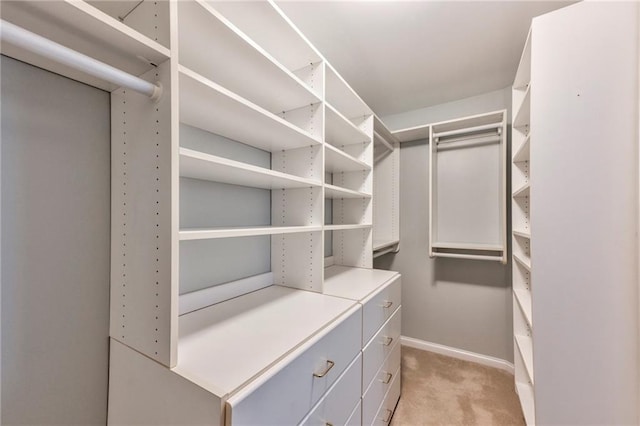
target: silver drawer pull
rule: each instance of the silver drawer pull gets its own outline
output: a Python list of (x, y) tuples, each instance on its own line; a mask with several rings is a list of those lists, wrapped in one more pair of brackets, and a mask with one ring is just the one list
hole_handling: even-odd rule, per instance
[(318, 378), (322, 378), (323, 377), (332, 369), (335, 364), (333, 361), (329, 360), (326, 361), (327, 365), (327, 368), (321, 373), (314, 373), (313, 376)]
[(393, 374), (391, 373), (386, 373), (386, 376), (384, 380), (382, 380), (383, 385), (384, 384), (388, 384), (391, 380), (393, 376)]
[(383, 305), (381, 306), (384, 308), (390, 308), (393, 304), (393, 302), (391, 301), (385, 301)]
[(391, 337), (386, 337), (384, 342), (383, 343), (384, 346), (388, 346), (393, 342), (393, 338)]
[(386, 409), (387, 415), (386, 419), (382, 419), (382, 420), (384, 423), (388, 423), (391, 419), (393, 412), (392, 410), (388, 409)]

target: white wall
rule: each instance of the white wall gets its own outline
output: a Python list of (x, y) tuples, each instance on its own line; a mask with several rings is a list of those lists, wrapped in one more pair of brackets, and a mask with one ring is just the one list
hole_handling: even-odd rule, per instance
[[(511, 268), (496, 262), (441, 258), (434, 261), (428, 257), (428, 140), (402, 143), (400, 154), (400, 252), (376, 259), (374, 267), (397, 270), (403, 274), (403, 313), (402, 334), (409, 337), (462, 349), (513, 362)], [(389, 128), (393, 130), (472, 115), (506, 108), (510, 110), (511, 98), (511, 88), (506, 88), (482, 95), (432, 107), (416, 110), (381, 118)]]
[(106, 424), (108, 368), (110, 218), (110, 104), (108, 93), (2, 56), (1, 176), (2, 222), (2, 311), (2, 400), (2, 424)]

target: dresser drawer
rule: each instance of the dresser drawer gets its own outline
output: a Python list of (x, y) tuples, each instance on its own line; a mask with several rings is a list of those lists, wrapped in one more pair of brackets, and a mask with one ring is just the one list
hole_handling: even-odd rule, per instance
[(363, 301), (363, 325), (362, 344), (363, 348), (371, 338), (375, 335), (378, 330), (393, 313), (401, 303), (401, 277), (400, 274), (377, 293), (373, 295), (370, 299)]
[(387, 321), (373, 338), (369, 342), (363, 350), (363, 391), (367, 389), (369, 384), (384, 361), (392, 351), (395, 343), (399, 342), (400, 338), (401, 322), (401, 307), (399, 307), (393, 315)]
[(400, 373), (401, 346), (399, 342), (396, 342), (393, 347), (392, 352), (378, 371), (368, 387), (365, 391), (362, 403), (364, 413), (367, 413), (367, 418), (364, 419), (367, 424), (373, 421), (373, 414), (377, 412), (385, 396), (391, 387), (396, 374)]
[[(226, 425), (254, 425), (258, 424), (289, 425), (298, 424), (358, 355), (362, 320), (361, 308), (353, 308), (352, 313), (345, 319), (324, 334), (288, 362), (283, 362), (265, 373), (237, 394), (229, 398), (226, 407)], [(255, 350), (260, 351), (258, 345)]]
[(390, 422), (399, 399), (401, 392), (401, 376), (400, 369), (399, 369), (391, 383), (391, 386), (371, 423), (362, 423), (367, 425), (382, 426), (387, 426)]
[(343, 374), (322, 398), (305, 419), (304, 418), (300, 425), (309, 426), (324, 426), (328, 424), (336, 426), (345, 425), (352, 414), (354, 407), (360, 402), (361, 388), (361, 378), (362, 358), (359, 354), (357, 357)]
[(362, 418), (361, 401), (359, 400), (356, 406), (353, 410), (350, 417), (345, 424), (345, 426), (362, 426)]

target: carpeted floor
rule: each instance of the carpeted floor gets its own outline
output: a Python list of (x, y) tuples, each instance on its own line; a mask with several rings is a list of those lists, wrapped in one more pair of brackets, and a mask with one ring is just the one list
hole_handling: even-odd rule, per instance
[(513, 376), (505, 371), (424, 351), (402, 346), (402, 394), (391, 423), (392, 426), (453, 425), (525, 425), (517, 395), (514, 390)]

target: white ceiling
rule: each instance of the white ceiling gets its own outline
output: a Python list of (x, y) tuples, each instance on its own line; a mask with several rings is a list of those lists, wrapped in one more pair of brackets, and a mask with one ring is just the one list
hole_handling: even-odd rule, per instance
[(566, 6), (569, 2), (551, 1), (320, 1), (279, 1), (279, 6), (379, 116), (383, 116), (469, 97), (510, 86), (513, 80), (532, 17)]

